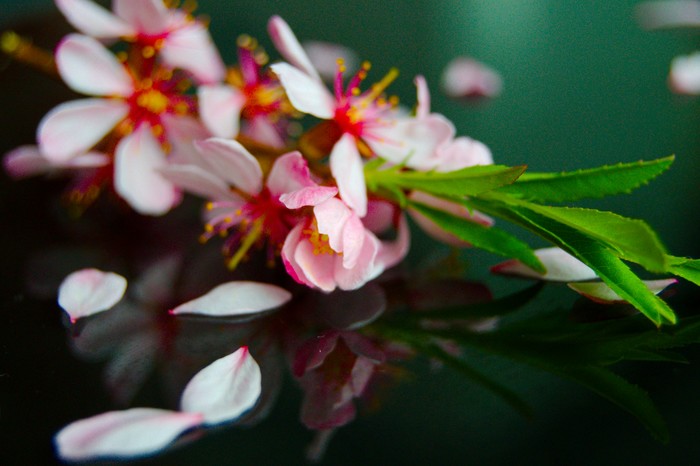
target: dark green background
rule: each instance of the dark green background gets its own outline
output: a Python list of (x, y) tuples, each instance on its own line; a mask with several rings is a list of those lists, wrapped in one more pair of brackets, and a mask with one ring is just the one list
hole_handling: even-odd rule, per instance
[[(424, 73), (433, 92), (433, 110), (453, 119), (459, 133), (481, 140), (491, 148), (498, 164), (528, 164), (533, 171), (548, 171), (592, 167), (608, 163), (678, 155), (669, 173), (634, 194), (585, 204), (648, 220), (674, 254), (700, 256), (698, 221), (700, 152), (698, 100), (673, 95), (665, 86), (669, 63), (675, 55), (692, 52), (700, 42), (694, 31), (649, 32), (639, 29), (633, 18), (634, 1), (459, 0), (447, 1), (327, 1), (199, 0), (199, 12), (210, 15), (212, 34), (228, 61), (233, 62), (235, 38), (245, 32), (268, 44), (264, 25), (271, 14), (283, 15), (302, 40), (313, 39), (344, 43), (374, 64), (370, 78), (379, 78), (393, 65), (402, 72), (392, 89), (408, 105), (414, 104), (413, 75)], [(526, 422), (502, 403), (448, 371), (434, 371), (415, 363), (418, 375), (395, 389), (381, 410), (339, 430), (328, 451), (327, 464), (694, 464), (700, 461), (697, 366), (630, 365), (622, 369), (631, 379), (649, 389), (669, 423), (673, 438), (668, 448), (656, 443), (633, 418), (590, 393), (554, 378), (495, 359), (474, 355), (484, 368), (534, 403), (536, 418)], [(42, 229), (41, 217), (47, 209), (42, 181), (9, 182), (3, 174), (0, 200), (2, 208), (3, 353), (4, 363), (0, 412), (1, 439), (17, 451), (36, 462), (49, 461), (48, 436), (63, 424), (110, 407), (98, 388), (99, 368), (72, 361), (64, 346), (62, 329), (51, 303), (35, 302), (21, 293), (22, 277), (17, 271), (25, 255), (51, 235)], [(154, 460), (190, 464), (299, 464), (309, 435), (297, 422), (298, 393), (288, 389), (268, 422), (253, 430), (223, 429), (189, 448)], [(32, 142), (36, 122), (51, 107), (69, 96), (58, 94), (62, 86), (4, 61), (0, 65), (0, 148), (3, 152), (19, 144)], [(450, 101), (438, 94), (439, 75), (448, 61), (457, 55), (470, 55), (501, 71), (505, 90), (497, 100), (471, 105)], [(59, 16), (40, 17), (40, 11), (54, 11), (50, 1), (23, 2), (0, 0), (0, 25), (19, 24), (19, 30), (33, 31), (37, 43), (50, 48), (64, 27)], [(476, 254), (477, 276), (496, 259)], [(419, 259), (432, 254), (423, 240), (413, 255)], [(495, 279), (493, 287), (511, 286)]]

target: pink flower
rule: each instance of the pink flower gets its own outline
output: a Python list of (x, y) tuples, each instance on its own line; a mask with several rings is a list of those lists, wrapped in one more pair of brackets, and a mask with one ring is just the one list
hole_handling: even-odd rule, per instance
[(287, 24), (280, 17), (272, 17), (268, 25), (270, 34), (277, 48), (289, 62), (272, 65), (272, 69), (278, 76), (292, 105), (298, 110), (330, 122), (330, 126), (316, 132), (323, 141), (317, 142), (320, 147), (331, 146), (330, 155), (331, 172), (336, 180), (341, 197), (362, 218), (367, 212), (367, 195), (364, 180), (362, 157), (380, 156), (393, 163), (406, 163), (409, 167), (412, 159), (422, 159), (433, 153), (438, 145), (453, 135), (454, 129), (450, 122), (440, 116), (431, 116), (421, 119), (401, 116), (395, 109), (395, 100), (382, 97), (385, 90), (399, 73), (393, 69), (381, 81), (362, 93), (359, 87), (367, 75), (369, 64), (365, 63), (344, 89), (343, 80), (344, 64), (339, 63), (334, 86), (334, 95), (327, 90), (310, 60)]
[(207, 240), (216, 235), (225, 235), (235, 229), (234, 234), (227, 238), (224, 248), (225, 255), (230, 256), (228, 264), (233, 269), (252, 247), (266, 238), (268, 242), (268, 260), (273, 261), (287, 235), (304, 214), (290, 209), (296, 209), (317, 204), (338, 194), (336, 187), (320, 186), (312, 179), (306, 162), (299, 152), (291, 152), (276, 159), (265, 183), (261, 166), (255, 157), (236, 141), (219, 138), (211, 138), (195, 144), (201, 156), (202, 166), (192, 165), (171, 166), (163, 170), (163, 175), (177, 185), (193, 193), (209, 199), (209, 218), (203, 239)]
[(446, 94), (450, 97), (459, 99), (462, 98), (478, 98), (482, 97), (491, 98), (499, 95), (502, 88), (502, 80), (500, 76), (497, 72), (486, 65), (471, 58), (465, 57), (457, 57), (448, 63), (442, 75), (442, 86)]
[(337, 288), (348, 290), (357, 289), (405, 257), (408, 249), (408, 228), (404, 218), (400, 217), (396, 240), (383, 242), (364, 226), (357, 213), (338, 198), (331, 198), (314, 206), (314, 217), (298, 224), (287, 236), (282, 249), (282, 259), (288, 272), (297, 282), (329, 292)]
[(162, 0), (113, 0), (113, 14), (92, 1), (86, 0), (55, 0), (59, 9), (73, 26), (84, 34), (99, 39), (111, 39), (122, 38), (134, 44), (139, 50), (143, 58), (147, 60), (157, 55), (170, 67), (183, 69), (192, 73), (200, 83), (213, 83), (221, 80), (225, 73), (225, 67), (211, 39), (206, 26), (185, 11), (167, 8)]
[(157, 171), (167, 165), (166, 155), (171, 133), (181, 131), (184, 121), (193, 121), (194, 107), (190, 97), (182, 93), (181, 80), (170, 71), (160, 68), (153, 69), (148, 76), (137, 75), (121, 63), (95, 39), (83, 35), (73, 34), (66, 37), (57, 48), (56, 59), (59, 72), (66, 83), (75, 91), (102, 97), (71, 101), (57, 106), (44, 117), (38, 128), (38, 139), (41, 153), (52, 165), (68, 165), (72, 159), (83, 155), (97, 144), (114, 157), (114, 185), (116, 192), (140, 213), (154, 215), (164, 214), (180, 200), (180, 192)]

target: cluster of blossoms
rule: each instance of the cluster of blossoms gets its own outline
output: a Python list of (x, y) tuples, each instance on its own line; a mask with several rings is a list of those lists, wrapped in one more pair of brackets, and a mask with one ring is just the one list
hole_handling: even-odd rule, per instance
[[(73, 172), (76, 181), (71, 185), (70, 199), (87, 206), (101, 191), (112, 190), (139, 214), (158, 216), (169, 212), (188, 193), (207, 199), (203, 240), (216, 236), (225, 237), (223, 250), (231, 270), (257, 249), (266, 249), (269, 264), (280, 259), (289, 275), (299, 283), (328, 292), (338, 288), (346, 290), (358, 288), (404, 258), (409, 248), (409, 233), (404, 213), (396, 198), (368, 188), (363, 170), (369, 162), (421, 172), (447, 172), (475, 165), (492, 164), (490, 152), (483, 144), (465, 137), (455, 137), (454, 125), (441, 115), (430, 112), (428, 87), (422, 77), (415, 78), (419, 100), (415, 112), (406, 111), (385, 91), (398, 74), (394, 68), (380, 81), (363, 89), (371, 66), (365, 62), (349, 77), (343, 60), (338, 58), (331, 91), (289, 26), (279, 16), (269, 19), (269, 35), (284, 60), (268, 66), (267, 57), (254, 40), (244, 35), (238, 42), (238, 65), (226, 68), (204, 25), (189, 12), (168, 7), (160, 0), (114, 0), (113, 13), (87, 0), (57, 0), (57, 6), (80, 32), (66, 36), (54, 52), (58, 74), (72, 90), (90, 97), (60, 104), (42, 119), (37, 132), (38, 146), (22, 146), (4, 157), (8, 172), (18, 177), (54, 171)], [(488, 226), (490, 218), (416, 191), (409, 194), (417, 200)], [(436, 237), (457, 243), (454, 239), (415, 212), (416, 221)], [(299, 120), (309, 115), (321, 120), (299, 136)], [(481, 83), (473, 90), (453, 90), (465, 94), (491, 93), (499, 88)], [(102, 43), (119, 39), (116, 55)], [(474, 63), (461, 64), (471, 73), (475, 73)]]

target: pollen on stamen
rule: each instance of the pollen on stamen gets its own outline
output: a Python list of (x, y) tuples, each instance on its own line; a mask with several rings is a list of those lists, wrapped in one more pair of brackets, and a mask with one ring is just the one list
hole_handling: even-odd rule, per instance
[(155, 48), (151, 46), (147, 46), (142, 49), (142, 56), (147, 59), (152, 58), (155, 54)]

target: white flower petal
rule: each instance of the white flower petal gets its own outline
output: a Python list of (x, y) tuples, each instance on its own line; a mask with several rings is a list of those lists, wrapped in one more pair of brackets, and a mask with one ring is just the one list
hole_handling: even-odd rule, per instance
[(700, 51), (687, 56), (679, 56), (673, 59), (669, 76), (669, 82), (671, 89), (675, 92), (683, 94), (689, 94), (693, 95), (700, 94)]
[(164, 47), (159, 51), (165, 63), (175, 68), (180, 68), (192, 73), (200, 83), (209, 84), (221, 81), (225, 75), (225, 66), (216, 48), (206, 27), (199, 22), (194, 21), (170, 33), (165, 40)]
[(417, 75), (414, 80), (417, 90), (417, 99), (416, 118), (423, 118), (427, 117), (430, 113), (431, 102), (430, 99), (430, 93), (425, 78), (421, 75)]
[(454, 98), (475, 97), (494, 97), (500, 94), (502, 87), (502, 80), (500, 76), (496, 71), (484, 64), (468, 57), (458, 57), (450, 62), (444, 70), (442, 78), (442, 85), (444, 90), (447, 95)]
[(298, 110), (304, 113), (310, 114), (322, 119), (329, 119), (333, 117), (335, 112), (335, 99), (321, 82), (316, 80), (298, 69), (286, 63), (278, 63), (271, 66), (272, 71), (277, 75), (292, 105)]
[(230, 191), (228, 185), (222, 180), (213, 174), (195, 165), (171, 165), (165, 167), (160, 170), (161, 175), (175, 185), (186, 191), (202, 197), (209, 200), (220, 200), (239, 201), (242, 206), (245, 201), (238, 195)]
[(128, 410), (108, 412), (74, 422), (65, 427), (54, 437), (58, 454), (63, 460), (77, 461), (105, 457), (130, 457), (150, 454), (163, 449), (185, 431), (202, 423), (202, 415), (197, 413), (183, 413), (151, 408), (133, 408)]
[(492, 272), (509, 275), (516, 275), (524, 277), (553, 281), (559, 281), (563, 282), (591, 280), (597, 278), (596, 273), (586, 265), (561, 249), (556, 247), (537, 249), (535, 254), (547, 270), (544, 275), (530, 268), (516, 260), (510, 260), (492, 267)]
[(340, 195), (343, 200), (348, 206), (352, 208), (359, 217), (364, 217), (367, 212), (367, 195), (363, 169), (363, 164), (361, 156), (358, 150), (353, 136), (349, 134), (345, 134), (341, 138), (334, 146), (331, 152), (330, 159), (330, 165), (331, 171), (336, 181)]
[(37, 137), (42, 154), (53, 163), (60, 164), (66, 162), (72, 157), (88, 151), (122, 120), (127, 116), (130, 107), (124, 102), (115, 100), (99, 99), (81, 99), (61, 104), (50, 111), (40, 122), (37, 132)]
[[(603, 304), (608, 303), (623, 302), (625, 301), (604, 282), (587, 282), (585, 283), (568, 283), (567, 285), (576, 292), (592, 300)], [(677, 279), (663, 279), (659, 280), (655, 280), (643, 281), (647, 288), (655, 294), (662, 292), (666, 288), (671, 285), (677, 283)]]
[(198, 101), (200, 117), (206, 126), (212, 133), (215, 137), (229, 138), (233, 138), (238, 135), (240, 123), (240, 113), (246, 101), (245, 97), (239, 90), (227, 85), (203, 85), (198, 88)]
[(159, 35), (167, 32), (167, 27), (172, 18), (172, 12), (167, 8), (162, 0), (113, 0), (113, 11), (133, 27), (137, 32), (149, 35)]
[(149, 215), (163, 215), (181, 200), (181, 195), (174, 185), (160, 174), (160, 170), (168, 165), (162, 148), (151, 132), (150, 128), (147, 124), (143, 124), (133, 133), (120, 141), (115, 152), (115, 163), (114, 182), (115, 190), (122, 197), (139, 213)]
[(186, 386), (181, 399), (181, 410), (185, 412), (202, 413), (205, 424), (215, 424), (234, 420), (254, 406), (261, 394), (261, 374), (259, 366), (250, 354), (247, 347), (242, 347), (235, 352), (214, 362), (197, 373)]
[(25, 145), (16, 148), (6, 154), (3, 158), (3, 165), (5, 170), (12, 178), (19, 179), (46, 173), (54, 169), (56, 167), (44, 157), (37, 146), (29, 145)]
[(341, 59), (347, 73), (353, 73), (359, 67), (359, 60), (356, 53), (350, 49), (342, 45), (333, 43), (316, 41), (305, 41), (302, 46), (308, 57), (313, 67), (326, 82), (333, 82), (338, 71), (338, 59)]
[(287, 23), (280, 16), (272, 16), (268, 23), (268, 32), (276, 48), (284, 58), (295, 67), (301, 70), (307, 75), (320, 82), (320, 78), (310, 59)]
[(65, 278), (59, 287), (58, 303), (68, 314), (73, 322), (77, 319), (110, 309), (122, 299), (128, 283), (125, 278), (115, 273), (102, 271), (95, 269), (83, 269), (72, 273)]
[(66, 18), (68, 22), (81, 32), (95, 38), (106, 39), (131, 36), (135, 34), (135, 30), (127, 23), (93, 1), (89, 0), (55, 0), (56, 5)]
[(250, 281), (234, 281), (219, 285), (201, 297), (180, 305), (171, 311), (172, 314), (199, 314), (211, 316), (232, 316), (252, 314), (276, 308), (283, 305), (291, 299), (291, 293), (274, 285)]
[(261, 191), (263, 184), (263, 177), (262, 170), (257, 160), (246, 148), (236, 141), (220, 138), (210, 138), (203, 141), (196, 141), (195, 146), (201, 154), (205, 162), (211, 167), (212, 171), (234, 186), (249, 194), (254, 195)]
[(134, 92), (133, 81), (123, 66), (112, 53), (96, 40), (88, 36), (77, 34), (69, 34), (58, 46), (56, 52), (56, 64), (61, 77), (71, 89), (87, 95), (128, 97)]

